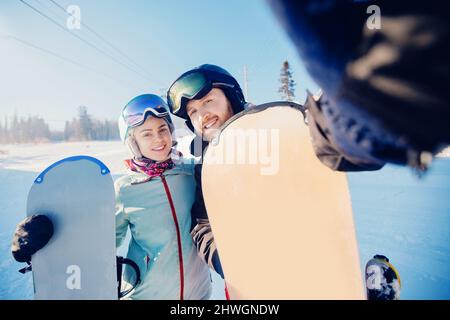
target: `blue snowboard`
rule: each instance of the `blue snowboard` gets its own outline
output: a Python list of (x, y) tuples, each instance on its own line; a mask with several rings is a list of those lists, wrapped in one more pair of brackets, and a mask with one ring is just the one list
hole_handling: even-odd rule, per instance
[(34, 291), (35, 299), (118, 299), (116, 260), (115, 235), (115, 197), (113, 181), (108, 168), (101, 162), (94, 158), (86, 156), (77, 156), (61, 160), (53, 164), (41, 173), (35, 180), (28, 195), (27, 210), (27, 217), (36, 214), (45, 214), (52, 220), (54, 227), (54, 235), (45, 247), (32, 256), (32, 260)]

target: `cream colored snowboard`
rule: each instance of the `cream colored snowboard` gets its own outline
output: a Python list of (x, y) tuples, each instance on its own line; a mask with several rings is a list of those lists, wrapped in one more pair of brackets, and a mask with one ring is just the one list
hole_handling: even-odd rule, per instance
[(257, 106), (234, 117), (226, 123), (217, 139), (211, 143), (205, 153), (202, 172), (202, 184), (205, 203), (219, 253), (231, 299), (365, 299), (346, 175), (329, 169), (316, 158), (310, 140), (308, 128), (304, 121), (303, 107), (297, 104), (281, 102)]

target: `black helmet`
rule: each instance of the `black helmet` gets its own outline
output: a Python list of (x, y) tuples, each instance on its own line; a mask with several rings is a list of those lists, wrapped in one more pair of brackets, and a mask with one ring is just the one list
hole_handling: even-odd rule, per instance
[(244, 110), (245, 100), (243, 93), (236, 79), (227, 71), (219, 66), (208, 64), (203, 64), (182, 74), (179, 78), (174, 81), (170, 87), (167, 94), (167, 100), (171, 113), (184, 119), (189, 120), (186, 110), (186, 105), (189, 100), (194, 99), (200, 99), (206, 95), (212, 88), (221, 88), (231, 104), (234, 114), (236, 114)]

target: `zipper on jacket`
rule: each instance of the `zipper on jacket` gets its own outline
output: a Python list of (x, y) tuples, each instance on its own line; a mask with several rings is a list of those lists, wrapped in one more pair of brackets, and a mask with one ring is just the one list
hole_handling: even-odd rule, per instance
[(176, 213), (175, 208), (169, 188), (165, 178), (162, 174), (161, 179), (163, 183), (165, 190), (171, 209), (172, 215), (176, 229), (177, 238), (178, 246), (179, 264), (180, 274), (180, 300), (183, 300), (184, 292), (184, 267), (183, 262), (182, 251), (181, 236), (180, 229)]

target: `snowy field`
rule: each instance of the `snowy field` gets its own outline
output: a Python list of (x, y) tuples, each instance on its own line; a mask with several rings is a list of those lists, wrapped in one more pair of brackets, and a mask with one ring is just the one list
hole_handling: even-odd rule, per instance
[[(349, 179), (357, 234), (359, 243), (361, 267), (375, 254), (380, 253), (389, 257), (400, 273), (402, 279), (403, 289), (401, 297), (405, 299), (450, 299), (450, 162), (448, 149), (434, 163), (428, 174), (419, 180), (409, 169), (393, 166), (386, 166), (383, 170), (376, 172), (348, 174)], [(109, 167), (115, 179), (125, 172), (121, 161), (130, 156), (123, 143), (118, 142), (82, 142), (32, 145), (0, 145), (0, 299), (32, 299), (32, 278), (30, 273), (23, 275), (16, 271), (24, 265), (14, 262), (10, 252), (10, 242), (15, 225), (25, 216), (27, 193), (38, 173), (57, 160), (70, 156), (83, 154), (98, 158)], [(213, 299), (224, 299), (223, 284), (219, 276), (213, 273), (214, 290)], [(180, 141), (181, 146), (186, 146), (188, 141)]]
[(388, 166), (377, 172), (354, 173), (348, 174), (355, 222), (360, 255), (361, 269), (374, 254), (385, 254), (400, 273), (402, 284), (401, 299), (450, 299), (450, 158), (442, 157), (436, 159), (426, 175), (419, 179), (407, 168), (392, 166)]

